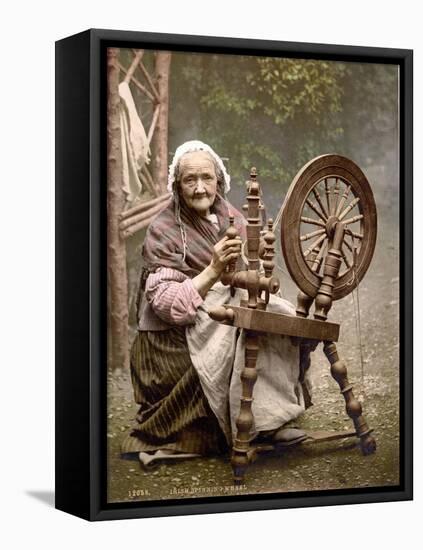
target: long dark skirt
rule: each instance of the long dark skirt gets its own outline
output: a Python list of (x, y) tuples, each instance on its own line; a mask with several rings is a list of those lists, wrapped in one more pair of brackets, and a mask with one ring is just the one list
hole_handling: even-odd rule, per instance
[(227, 451), (226, 439), (208, 403), (200, 384), (198, 375), (191, 361), (183, 327), (175, 327), (165, 331), (138, 332), (131, 353), (131, 374), (135, 400), (140, 406), (133, 429), (122, 445), (122, 454), (162, 449), (203, 454), (218, 454)]

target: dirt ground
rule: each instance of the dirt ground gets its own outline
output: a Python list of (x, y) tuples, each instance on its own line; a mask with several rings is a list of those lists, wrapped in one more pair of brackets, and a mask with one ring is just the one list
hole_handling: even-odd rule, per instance
[[(197, 458), (171, 463), (163, 463), (150, 470), (144, 470), (139, 462), (120, 459), (120, 442), (129, 428), (137, 408), (133, 400), (129, 373), (109, 373), (108, 458), (108, 502), (140, 501), (242, 494), (273, 493), (387, 486), (397, 485), (399, 481), (399, 263), (398, 238), (395, 221), (396, 207), (389, 203), (383, 205), (383, 216), (379, 216), (378, 241), (373, 261), (359, 289), (362, 352), (364, 372), (364, 390), (362, 386), (362, 373), (356, 315), (352, 294), (335, 303), (330, 314), (330, 320), (341, 323), (341, 333), (338, 348), (341, 357), (347, 361), (349, 379), (354, 385), (356, 396), (363, 400), (363, 413), (376, 438), (377, 451), (368, 457), (362, 455), (355, 438), (323, 443), (304, 443), (279, 453), (260, 454), (255, 463), (250, 466), (244, 484), (237, 487), (233, 485), (229, 456)], [(345, 412), (344, 401), (335, 382), (330, 375), (329, 367), (320, 345), (312, 355), (313, 405), (294, 424), (304, 429), (317, 430), (352, 430), (352, 423)], [(287, 279), (282, 278), (286, 296), (295, 302), (295, 288)]]

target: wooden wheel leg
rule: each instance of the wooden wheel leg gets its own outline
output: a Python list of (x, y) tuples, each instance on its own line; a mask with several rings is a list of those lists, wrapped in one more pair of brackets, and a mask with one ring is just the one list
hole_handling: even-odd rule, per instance
[(338, 384), (343, 395), (346, 405), (346, 411), (348, 415), (353, 421), (357, 435), (360, 439), (361, 452), (365, 455), (373, 453), (376, 449), (376, 442), (371, 434), (372, 430), (368, 426), (362, 414), (362, 407), (360, 402), (353, 396), (353, 386), (349, 384), (345, 362), (339, 359), (335, 343), (331, 342), (324, 342), (324, 352), (331, 365), (331, 374)]
[(231, 462), (233, 470), (235, 484), (239, 484), (243, 482), (245, 474), (249, 464), (254, 459), (254, 452), (250, 447), (250, 443), (251, 437), (250, 433), (254, 420), (252, 412), (253, 390), (257, 377), (256, 364), (258, 353), (258, 333), (250, 330), (246, 330), (245, 353), (245, 365), (241, 375), (242, 389), (240, 411), (236, 422), (237, 430), (237, 435), (233, 447)]

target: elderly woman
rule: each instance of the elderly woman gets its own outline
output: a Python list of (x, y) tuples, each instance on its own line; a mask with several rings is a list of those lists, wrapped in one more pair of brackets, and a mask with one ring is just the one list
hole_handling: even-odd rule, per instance
[[(222, 429), (222, 420), (218, 421), (216, 406), (212, 408), (204, 390), (205, 384), (193, 362), (187, 340), (187, 334), (190, 330), (194, 348), (192, 330), (199, 318), (199, 313), (212, 288), (218, 281), (227, 263), (240, 257), (241, 239), (228, 239), (225, 235), (229, 214), (234, 215), (234, 224), (244, 240), (246, 220), (225, 198), (230, 180), (222, 161), (210, 147), (202, 142), (192, 141), (184, 144), (177, 149), (169, 171), (169, 190), (173, 192), (173, 200), (157, 217), (149, 227), (143, 248), (145, 290), (140, 313), (138, 333), (131, 352), (131, 373), (135, 400), (140, 405), (134, 428), (122, 444), (122, 453), (151, 452), (160, 449), (170, 452), (201, 454), (221, 453), (227, 450), (231, 438)], [(205, 357), (199, 362), (207, 368), (221, 368), (212, 357)], [(304, 408), (299, 399), (293, 406), (291, 417), (296, 417)], [(197, 350), (196, 356), (209, 353), (205, 348)]]

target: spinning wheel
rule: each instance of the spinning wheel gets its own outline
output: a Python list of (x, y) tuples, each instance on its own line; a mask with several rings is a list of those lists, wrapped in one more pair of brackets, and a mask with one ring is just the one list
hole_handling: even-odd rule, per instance
[(377, 225), (376, 207), (370, 186), (364, 174), (354, 162), (342, 156), (329, 154), (315, 158), (303, 167), (294, 179), (289, 189), (283, 208), (281, 228), (281, 240), (283, 253), (289, 273), (296, 284), (307, 296), (315, 297), (322, 282), (322, 272), (328, 252), (332, 245), (336, 223), (343, 222), (344, 234), (340, 248), (342, 260), (337, 278), (334, 282), (332, 300), (343, 298), (353, 290), (365, 275), (371, 261), (376, 243)]
[[(236, 422), (237, 434), (233, 443), (231, 460), (235, 484), (242, 481), (249, 463), (255, 459), (256, 449), (250, 446), (250, 431), (254, 422), (252, 407), (254, 385), (257, 378), (256, 363), (259, 350), (259, 337), (262, 332), (296, 337), (300, 339), (301, 370), (306, 370), (310, 364), (309, 352), (323, 341), (323, 350), (330, 364), (331, 375), (338, 384), (345, 403), (346, 411), (353, 423), (363, 454), (374, 453), (376, 443), (363, 416), (361, 403), (354, 397), (352, 386), (349, 382), (345, 363), (339, 357), (335, 343), (339, 336), (339, 325), (326, 320), (333, 301), (344, 297), (356, 287), (367, 271), (375, 248), (377, 225), (376, 207), (370, 185), (360, 168), (347, 158), (332, 154), (318, 157), (304, 166), (293, 180), (284, 203), (281, 228), (282, 249), (290, 275), (299, 288), (296, 317), (267, 311), (270, 296), (279, 290), (279, 280), (273, 275), (275, 250), (272, 220), (268, 220), (267, 231), (261, 232), (260, 199), (260, 188), (255, 167), (251, 169), (247, 200), (247, 230), (248, 268), (238, 272), (234, 263), (229, 264), (220, 282), (233, 288), (242, 288), (248, 290), (248, 300), (242, 300), (240, 305), (226, 304), (209, 311), (210, 317), (217, 321), (245, 329), (245, 366), (241, 374), (242, 390), (239, 415)], [(260, 269), (259, 255), (261, 234), (264, 242), (263, 273)], [(231, 218), (227, 234), (232, 238), (237, 234)], [(315, 302), (314, 319), (307, 319), (312, 302)], [(352, 433), (343, 433), (339, 437), (348, 437)]]

